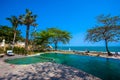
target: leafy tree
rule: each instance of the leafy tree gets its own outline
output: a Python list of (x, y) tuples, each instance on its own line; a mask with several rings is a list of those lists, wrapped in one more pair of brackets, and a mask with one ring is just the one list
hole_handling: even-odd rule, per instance
[(30, 26), (32, 26), (36, 27), (38, 25), (34, 22), (36, 22), (36, 18), (37, 16), (32, 14), (32, 12), (30, 10), (26, 9), (26, 14), (25, 15), (21, 15), (20, 18), (20, 19), (22, 23), (22, 24), (26, 25), (26, 36), (25, 45), (25, 49), (28, 50), (28, 46), (29, 36), (29, 32)]
[(108, 55), (112, 55), (109, 50), (108, 47), (108, 43), (110, 42), (119, 41), (120, 39), (120, 29), (119, 22), (120, 18), (117, 16), (111, 17), (110, 15), (104, 16), (105, 15), (102, 15), (98, 16), (97, 20), (98, 18), (98, 22), (102, 23), (100, 26), (96, 27), (93, 28), (88, 30), (87, 33), (86, 40), (88, 40), (94, 42), (98, 42), (104, 40), (105, 42), (106, 52), (107, 50)]
[(120, 25), (120, 17), (118, 16), (105, 15), (102, 14), (102, 15), (97, 16), (97, 20), (100, 24), (102, 26), (106, 26), (108, 27), (113, 26), (111, 27), (116, 26)]
[(70, 33), (69, 32), (60, 30), (56, 28), (48, 28), (48, 32), (51, 33), (50, 42), (53, 42), (55, 46), (55, 50), (57, 50), (57, 47), (59, 46), (57, 46), (59, 42), (62, 42), (64, 44), (68, 43), (70, 41), (71, 37)]
[[(0, 29), (0, 40), (1, 42), (4, 38), (6, 41), (6, 43), (11, 43), (13, 39), (13, 34), (14, 34), (13, 30), (14, 32), (13, 28), (6, 26), (2, 26), (1, 24)], [(21, 40), (23, 39), (21, 35), (20, 36), (21, 32), (18, 30), (16, 30), (16, 41)]]
[(41, 32), (36, 34), (37, 36), (36, 35), (36, 40), (40, 40), (36, 42), (38, 43), (37, 44), (41, 45), (48, 44), (49, 43), (49, 39), (51, 36), (52, 35), (48, 32), (44, 30), (42, 31)]
[[(16, 30), (19, 24), (21, 24), (21, 23), (17, 17), (15, 16), (10, 17), (12, 18), (5, 18), (11, 22), (14, 34), (13, 43), (13, 44), (14, 45), (16, 37), (16, 33), (17, 31)], [(11, 48), (13, 49), (14, 47), (14, 46)]]
[(33, 33), (33, 34), (35, 38), (34, 41), (35, 46), (38, 48), (40, 48), (40, 50), (43, 50), (48, 47), (48, 44), (50, 44), (49, 40), (51, 36), (51, 33), (46, 30), (44, 30), (39, 32)]
[(59, 42), (61, 42), (65, 44), (68, 43), (71, 38), (71, 36), (69, 32), (60, 30), (56, 28), (49, 28), (46, 30), (44, 30), (40, 32), (36, 33), (35, 43), (40, 45), (44, 48), (48, 46), (48, 44), (52, 44), (52, 42), (55, 46), (55, 50), (57, 50), (57, 46)]

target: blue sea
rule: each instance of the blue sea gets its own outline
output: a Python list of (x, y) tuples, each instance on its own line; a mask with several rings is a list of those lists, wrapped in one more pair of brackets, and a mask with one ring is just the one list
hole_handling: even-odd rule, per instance
[[(59, 45), (58, 50), (66, 50), (79, 51), (87, 51), (85, 50), (93, 51), (102, 52), (106, 52), (106, 48), (101, 46), (60, 46)], [(120, 52), (120, 46), (112, 46), (108, 48), (110, 49), (109, 50), (112, 52)]]

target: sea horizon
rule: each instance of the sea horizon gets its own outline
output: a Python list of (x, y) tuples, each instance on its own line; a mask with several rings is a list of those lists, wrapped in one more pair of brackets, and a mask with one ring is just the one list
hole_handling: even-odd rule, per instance
[[(85, 50), (91, 51), (102, 52), (106, 52), (106, 50), (105, 46), (58, 46), (58, 50), (65, 50), (78, 51), (87, 51)], [(120, 52), (120, 46), (110, 46), (108, 47), (110, 52)]]

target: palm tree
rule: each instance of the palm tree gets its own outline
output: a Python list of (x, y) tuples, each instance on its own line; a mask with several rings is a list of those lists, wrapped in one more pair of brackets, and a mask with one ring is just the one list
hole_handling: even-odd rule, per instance
[(49, 32), (51, 33), (51, 40), (50, 38), (51, 42), (53, 42), (55, 46), (55, 50), (57, 50), (58, 46), (58, 43), (61, 42), (64, 44), (67, 44), (70, 40), (72, 38), (69, 32), (60, 30), (56, 28), (49, 28), (48, 31)]
[(36, 18), (37, 16), (32, 14), (32, 12), (30, 10), (26, 9), (26, 14), (24, 15), (22, 15), (19, 17), (22, 23), (22, 24), (26, 25), (26, 36), (25, 45), (25, 49), (28, 50), (28, 46), (29, 36), (29, 32), (30, 26), (34, 26), (34, 27), (38, 25), (34, 22), (36, 22)]
[(15, 42), (16, 36), (16, 31), (19, 24), (21, 24), (19, 20), (16, 16), (12, 16), (11, 18), (5, 18), (11, 22), (13, 30), (14, 30), (14, 36), (12, 44), (13, 44), (12, 49), (13, 50)]
[[(0, 25), (0, 40), (1, 42), (4, 38), (6, 43), (10, 43), (13, 39), (14, 35), (13, 34), (13, 29), (10, 27), (2, 25)], [(20, 36), (21, 32), (18, 30), (16, 30), (16, 39), (14, 40), (22, 40), (23, 39), (21, 35)]]
[(42, 30), (44, 31), (38, 32), (36, 33), (35, 42), (37, 45), (42, 45), (40, 46), (44, 48), (48, 46), (48, 44), (54, 44), (55, 46), (55, 50), (57, 50), (58, 44), (60, 42), (62, 42), (64, 44), (68, 43), (71, 38), (71, 36), (69, 32), (60, 30), (56, 28), (49, 28), (46, 30)]
[(51, 36), (51, 35), (48, 31), (44, 30), (40, 32), (38, 32), (36, 33), (36, 37), (35, 38), (37, 41), (36, 40), (37, 44), (42, 45), (50, 43), (49, 40), (49, 39)]
[(34, 42), (37, 48), (38, 45), (41, 49), (42, 50), (43, 50), (48, 47), (48, 44), (50, 44), (49, 39), (51, 36), (51, 35), (48, 31), (45, 30), (38, 32), (36, 32), (34, 41), (36, 42)]

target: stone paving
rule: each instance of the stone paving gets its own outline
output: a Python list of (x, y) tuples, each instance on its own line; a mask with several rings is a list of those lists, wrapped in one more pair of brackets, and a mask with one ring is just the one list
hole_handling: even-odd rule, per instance
[(9, 64), (4, 62), (4, 59), (0, 59), (0, 80), (101, 80), (101, 79), (91, 75), (87, 73), (77, 69), (67, 66), (59, 64), (49, 62), (41, 63), (26, 65), (17, 65)]

